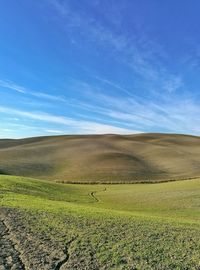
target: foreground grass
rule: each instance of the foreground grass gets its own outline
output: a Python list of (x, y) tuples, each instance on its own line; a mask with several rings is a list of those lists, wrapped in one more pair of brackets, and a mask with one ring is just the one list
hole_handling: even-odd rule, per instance
[(200, 232), (199, 228), (200, 208), (200, 180), (195, 180), (157, 184), (119, 185), (67, 185), (16, 177), (0, 176), (0, 202), (2, 206), (20, 211), (19, 222), (25, 226), (36, 235), (45, 235), (59, 246), (68, 241), (73, 235), (77, 237), (72, 246), (71, 251), (73, 255), (69, 262), (69, 269), (76, 269), (74, 265), (79, 261), (79, 269), (97, 269), (91, 265), (94, 260), (100, 269), (200, 269)]

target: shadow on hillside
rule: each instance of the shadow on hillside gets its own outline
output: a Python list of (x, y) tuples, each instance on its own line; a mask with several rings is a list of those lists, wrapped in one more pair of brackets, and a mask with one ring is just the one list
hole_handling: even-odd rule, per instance
[(0, 170), (0, 175), (9, 175), (9, 173), (1, 169)]

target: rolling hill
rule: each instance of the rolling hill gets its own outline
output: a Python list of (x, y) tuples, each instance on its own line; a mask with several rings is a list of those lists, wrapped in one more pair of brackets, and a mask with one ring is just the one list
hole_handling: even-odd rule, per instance
[(0, 139), (0, 174), (27, 176), (66, 182), (92, 182), (96, 183), (107, 182), (144, 182), (163, 181), (176, 179), (193, 178), (200, 176), (200, 137), (186, 135), (170, 134), (155, 134), (147, 134), (123, 135), (73, 135), (59, 136), (39, 137), (23, 139)]

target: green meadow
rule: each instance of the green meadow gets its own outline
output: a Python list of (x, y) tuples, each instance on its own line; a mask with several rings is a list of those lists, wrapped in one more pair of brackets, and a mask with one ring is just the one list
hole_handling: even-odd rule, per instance
[(70, 254), (68, 263), (64, 269), (200, 269), (200, 179), (164, 183), (148, 184), (85, 185), (56, 183), (28, 178), (9, 176), (0, 176), (0, 202), (2, 207), (20, 213), (16, 220), (24, 228), (28, 228), (36, 237), (45, 236), (57, 245), (61, 249), (73, 236), (74, 240), (70, 247)]

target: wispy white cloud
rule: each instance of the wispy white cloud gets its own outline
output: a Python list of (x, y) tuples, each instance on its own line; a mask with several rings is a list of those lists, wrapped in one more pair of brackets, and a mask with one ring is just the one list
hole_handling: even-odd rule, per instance
[[(59, 116), (43, 112), (27, 111), (4, 107), (0, 106), (0, 112), (11, 115), (18, 120), (25, 118), (30, 119), (67, 126), (67, 130), (70, 132), (79, 133), (134, 133), (140, 131), (145, 131), (160, 130), (172, 132), (199, 134), (200, 132), (200, 108), (198, 103), (192, 98), (182, 96), (181, 99), (170, 97), (155, 101), (143, 98), (142, 100), (135, 97), (123, 96), (123, 97), (104, 94), (100, 91), (97, 92), (94, 87), (84, 82), (78, 81), (78, 86), (83, 94), (88, 97), (88, 101), (76, 100), (71, 105), (80, 109), (83, 113), (76, 113), (76, 117), (72, 118), (63, 116)], [(50, 131), (48, 132), (60, 131), (60, 129), (45, 128)], [(75, 85), (77, 88), (77, 83)]]
[[(196, 134), (200, 134), (200, 108), (198, 103), (192, 98), (182, 96), (181, 100), (173, 97), (155, 101), (150, 101), (147, 99), (137, 100), (137, 98), (110, 96), (105, 94), (97, 93), (92, 87), (88, 90), (89, 85), (87, 85), (86, 95), (88, 96), (88, 101), (76, 100), (74, 106), (79, 107), (83, 114), (79, 113), (73, 118), (63, 116), (59, 116), (43, 112), (17, 110), (12, 108), (0, 107), (0, 112), (8, 114), (18, 118), (26, 118), (66, 126), (69, 132), (78, 133), (134, 133), (136, 132), (158, 130), (164, 131)], [(61, 130), (58, 129), (46, 128), (46, 130)], [(93, 100), (93, 104), (89, 101)], [(85, 113), (87, 110), (89, 114)]]
[[(175, 93), (171, 96), (164, 96), (156, 100), (146, 98), (123, 96), (113, 96), (106, 94), (102, 94), (102, 91), (96, 91), (95, 87), (91, 86), (88, 83), (85, 88), (85, 83), (82, 85), (80, 81), (78, 81), (78, 86), (88, 99), (88, 102), (76, 101), (76, 106), (88, 111), (93, 115), (98, 114), (103, 120), (108, 119), (112, 121), (117, 121), (122, 125), (136, 129), (148, 131), (157, 130), (173, 132), (188, 133), (197, 134), (200, 124), (200, 108), (198, 103), (195, 99), (181, 93), (181, 97)], [(176, 88), (176, 84), (181, 85), (181, 80), (171, 85), (167, 85), (168, 88)]]
[(46, 93), (38, 91), (34, 91), (30, 89), (19, 85), (11, 81), (7, 80), (0, 80), (0, 87), (5, 88), (12, 90), (13, 90), (22, 94), (30, 95), (36, 97), (46, 99), (53, 101), (59, 101), (64, 102), (66, 101), (65, 97), (61, 96), (53, 95)]
[(1, 128), (1, 132), (14, 132), (14, 129), (5, 128)]
[(0, 86), (4, 88), (8, 88), (9, 89), (14, 90), (20, 93), (27, 93), (27, 89), (12, 82), (7, 80), (0, 80)]
[(90, 121), (86, 121), (75, 119), (70, 118), (62, 116), (58, 116), (47, 113), (41, 112), (34, 112), (24, 111), (16, 109), (0, 106), (0, 112), (3, 113), (20, 116), (26, 118), (42, 121), (50, 123), (53, 123), (66, 126), (69, 128), (69, 132), (73, 131), (74, 133), (81, 134), (99, 134), (112, 133), (127, 134), (139, 132), (132, 129), (123, 128), (112, 125), (104, 124)]
[[(180, 76), (170, 71), (164, 63), (168, 57), (166, 52), (161, 45), (147, 36), (144, 29), (142, 29), (135, 24), (135, 28), (131, 35), (127, 33), (126, 29), (124, 29), (120, 23), (122, 20), (122, 15), (120, 12), (116, 12), (115, 5), (109, 4), (107, 11), (106, 10), (107, 18), (114, 26), (118, 20), (117, 30), (116, 32), (114, 27), (110, 27), (109, 24), (104, 24), (94, 16), (88, 16), (84, 12), (84, 10), (79, 11), (75, 10), (72, 4), (74, 1), (64, 1), (54, 0), (56, 1), (49, 0), (49, 2), (56, 12), (58, 17), (61, 21), (60, 23), (66, 30), (66, 32), (72, 34), (76, 31), (91, 43), (95, 43), (95, 46), (98, 46), (109, 51), (109, 56), (113, 58), (121, 66), (125, 65), (128, 68), (136, 75), (145, 80), (150, 84), (157, 84), (158, 90), (156, 91), (165, 90), (169, 93), (177, 89), (184, 84), (183, 79), (180, 80)], [(96, 76), (96, 79), (99, 79), (103, 82), (122, 90), (125, 93), (129, 95), (133, 93), (109, 80), (101, 79), (101, 76)], [(103, 18), (106, 15), (102, 14)], [(149, 86), (149, 91), (152, 89)]]
[(48, 129), (43, 130), (47, 133), (56, 134), (65, 134), (65, 131), (64, 130), (60, 130)]
[(170, 93), (172, 93), (184, 86), (184, 84), (183, 79), (179, 76), (173, 76), (175, 77), (169, 78), (170, 79), (164, 81), (163, 84), (163, 89)]
[[(145, 131), (159, 130), (167, 132), (195, 133), (199, 129), (197, 127), (200, 123), (198, 116), (200, 113), (199, 105), (197, 101), (189, 96), (182, 93), (180, 98), (180, 94), (176, 95), (176, 91), (172, 91), (172, 95), (161, 95), (161, 97), (156, 99), (135, 96), (113, 95), (105, 94), (105, 91), (90, 84), (79, 80), (74, 80), (71, 86), (72, 88), (79, 89), (83, 96), (87, 97), (87, 101), (79, 100), (75, 100), (73, 105), (83, 111), (83, 117), (85, 112), (90, 113), (85, 115), (86, 118), (97, 118), (96, 115), (98, 115), (98, 119), (104, 122), (109, 120), (111, 123), (115, 121), (119, 124), (136, 130)], [(174, 85), (166, 84), (166, 91), (171, 91), (175, 88), (181, 86), (181, 77), (177, 82), (174, 78)], [(88, 116), (92, 114), (92, 117)]]
[(79, 85), (78, 86), (83, 95), (87, 96), (88, 101), (84, 102), (80, 100), (75, 100), (74, 106), (79, 106), (80, 109), (89, 111), (93, 113), (92, 115), (98, 114), (100, 119), (104, 122), (109, 120), (111, 123), (115, 121), (119, 125), (125, 126), (137, 131), (147, 131), (158, 130), (172, 132), (188, 133), (200, 135), (200, 108), (198, 100), (194, 99), (196, 97), (186, 93), (176, 93), (176, 89), (183, 87), (183, 82), (181, 77), (171, 77), (172, 84), (166, 84), (166, 91), (171, 91), (172, 95), (161, 95), (161, 98), (149, 98), (134, 96), (121, 96), (105, 94), (104, 89), (96, 89), (94, 86), (84, 82), (78, 81)]
[(49, 99), (47, 100), (56, 101), (65, 102), (67, 101), (65, 97), (63, 96), (51, 95), (46, 93), (38, 92), (29, 92), (30, 95), (40, 98)]
[(132, 91), (126, 90), (128, 89), (122, 87), (116, 83), (110, 80), (97, 76), (93, 76), (95, 79), (103, 83), (108, 85), (109, 86), (113, 87), (119, 90), (127, 95), (133, 97), (134, 95), (130, 92)]

